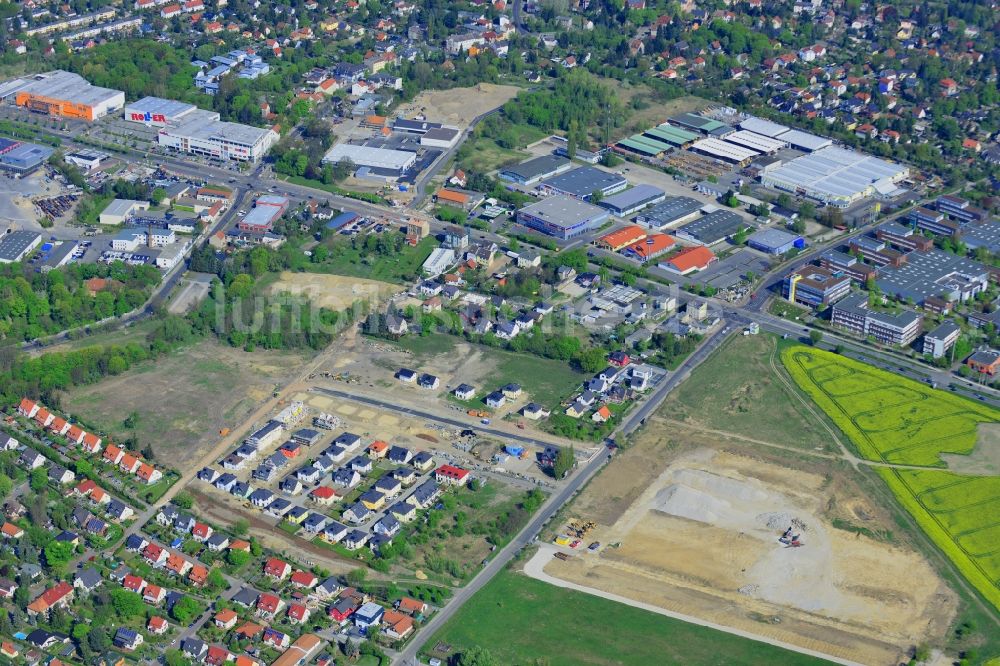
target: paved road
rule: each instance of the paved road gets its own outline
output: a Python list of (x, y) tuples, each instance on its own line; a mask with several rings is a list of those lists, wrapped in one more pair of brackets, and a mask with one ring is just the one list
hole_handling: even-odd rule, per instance
[(165, 304), (186, 271), (187, 260), (192, 250), (212, 235), (226, 226), (244, 203), (244, 199), (248, 191), (237, 187), (234, 191), (233, 204), (216, 222), (208, 227), (197, 237), (193, 239), (190, 247), (183, 260), (165, 273), (161, 281), (151, 293), (144, 306), (113, 320), (109, 324), (96, 329), (97, 324), (90, 324), (65, 331), (55, 335), (23, 343), (22, 348), (27, 351), (36, 352), (67, 341), (72, 334), (81, 331), (107, 332), (131, 325), (152, 315), (156, 309)]
[[(463, 588), (423, 627), (418, 635), (393, 661), (399, 666), (413, 666), (418, 664), (417, 655), (422, 648), (447, 621), (453, 617), (463, 604), (506, 567), (522, 548), (533, 542), (542, 528), (575, 494), (591, 478), (606, 464), (610, 457), (602, 452), (596, 455), (584, 466), (577, 469), (562, 488), (551, 495), (532, 520)], [(706, 359), (731, 332), (726, 326), (708, 338), (703, 345), (682, 364), (676, 373), (667, 380), (648, 401), (619, 427), (620, 432), (629, 433), (640, 425), (647, 415), (656, 409), (673, 389), (683, 381), (697, 365)]]
[(345, 400), (356, 402), (398, 413), (404, 414), (427, 420), (445, 424), (462, 429), (471, 429), (477, 432), (497, 437), (519, 441), (542, 448), (549, 446), (557, 447), (559, 445), (520, 434), (492, 428), (477, 422), (452, 418), (429, 412), (401, 406), (394, 402), (355, 394), (345, 391), (323, 387), (313, 386), (311, 391)]

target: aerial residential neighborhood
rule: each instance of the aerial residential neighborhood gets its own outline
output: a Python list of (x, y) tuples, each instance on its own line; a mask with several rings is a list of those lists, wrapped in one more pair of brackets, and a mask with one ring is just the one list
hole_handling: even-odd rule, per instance
[(33, 666), (345, 666), (528, 666), (544, 664), (994, 664), (1000, 657), (997, 429), (1000, 418), (1000, 10), (995, 1), (861, 3), (838, 0), (627, 0), (620, 2), (297, 0), (281, 3), (199, 0), (53, 4), (14, 0), (0, 14), (0, 662)]

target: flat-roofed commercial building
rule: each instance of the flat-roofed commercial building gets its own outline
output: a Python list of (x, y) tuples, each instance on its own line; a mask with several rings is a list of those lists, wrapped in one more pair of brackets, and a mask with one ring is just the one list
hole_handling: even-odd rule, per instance
[(681, 224), (698, 216), (704, 204), (692, 198), (680, 196), (667, 198), (662, 202), (642, 212), (635, 218), (635, 222), (652, 229), (662, 229)]
[(922, 315), (908, 310), (901, 310), (894, 312), (885, 312), (873, 311), (869, 309), (867, 294), (859, 292), (848, 296), (833, 305), (831, 322), (860, 336), (871, 337), (882, 344), (906, 345), (914, 341), (921, 331)]
[(829, 205), (845, 208), (858, 201), (882, 191), (893, 189), (895, 184), (909, 176), (909, 168), (844, 148), (830, 146), (792, 160), (761, 174), (761, 183), (766, 186), (798, 194)]
[(605, 210), (571, 197), (560, 195), (554, 195), (520, 209), (517, 214), (517, 221), (525, 226), (562, 239), (569, 239), (595, 229), (609, 219), (609, 213)]
[(210, 112), (195, 111), (185, 115), (178, 123), (167, 125), (158, 132), (158, 145), (185, 153), (202, 155), (222, 160), (231, 160), (249, 162), (256, 162), (262, 159), (279, 138), (278, 134), (269, 128), (259, 128), (241, 124), (216, 120), (217, 115)]
[(9, 233), (0, 237), (0, 263), (12, 263), (20, 261), (32, 252), (41, 242), (41, 234), (33, 231), (23, 230), (17, 230)]
[(665, 192), (659, 188), (646, 184), (641, 184), (605, 198), (597, 204), (622, 218), (642, 210), (649, 206), (662, 202), (666, 197)]
[(689, 113), (684, 113), (669, 118), (670, 123), (679, 127), (711, 137), (721, 138), (735, 131), (734, 128), (720, 121)]
[(788, 147), (788, 143), (778, 138), (773, 138), (745, 130), (741, 130), (726, 136), (725, 141), (731, 143), (744, 147), (749, 148), (763, 154), (773, 154), (784, 148)]
[(570, 170), (573, 164), (570, 160), (562, 157), (547, 155), (531, 159), (526, 161), (500, 170), (499, 175), (501, 179), (527, 186)]
[(876, 228), (876, 238), (900, 249), (911, 251), (913, 250), (924, 251), (930, 250), (933, 246), (933, 240), (920, 234), (912, 227), (893, 222), (886, 222)]
[(828, 250), (820, 255), (819, 261), (821, 266), (832, 271), (843, 273), (852, 279), (860, 283), (864, 283), (871, 277), (875, 277), (876, 269), (860, 260), (856, 256), (836, 250)]
[(414, 152), (348, 144), (340, 144), (332, 148), (323, 158), (324, 163), (336, 163), (347, 161), (359, 167), (363, 167), (373, 170), (380, 175), (400, 177), (415, 164), (417, 156)]
[(921, 306), (927, 298), (940, 296), (949, 301), (965, 302), (987, 289), (990, 270), (981, 263), (936, 249), (924, 252), (911, 252), (906, 255), (906, 261), (897, 266), (884, 266), (879, 270), (876, 283), (883, 293)]
[(782, 296), (790, 302), (813, 308), (819, 308), (835, 302), (849, 293), (851, 285), (851, 278), (843, 273), (830, 270), (821, 266), (806, 265), (792, 272), (782, 282)]
[[(135, 102), (127, 105), (123, 110), (123, 116), (125, 120), (142, 123), (148, 125), (161, 127), (179, 121), (197, 109), (196, 105), (155, 97), (145, 97)], [(214, 119), (219, 120), (219, 114), (215, 113)]]
[(122, 91), (94, 86), (77, 74), (61, 70), (55, 70), (10, 82), (0, 89), (0, 96), (13, 99), (14, 103), (29, 110), (52, 116), (78, 120), (93, 121), (124, 107), (126, 94)]
[(21, 176), (29, 174), (35, 171), (45, 163), (54, 152), (54, 148), (19, 141), (0, 138), (0, 170), (12, 173)]
[(747, 239), (748, 246), (771, 255), (782, 255), (794, 249), (801, 249), (805, 247), (805, 242), (802, 236), (784, 231), (780, 229), (764, 229), (751, 234)]
[(676, 229), (674, 233), (677, 237), (687, 241), (707, 245), (711, 245), (725, 240), (738, 232), (751, 226), (739, 215), (730, 211), (722, 210), (716, 210)]
[(761, 154), (761, 151), (736, 145), (716, 138), (707, 138), (696, 142), (692, 146), (690, 150), (715, 158), (741, 166), (746, 166), (754, 158)]
[(539, 189), (544, 193), (569, 196), (583, 200), (589, 200), (594, 192), (599, 192), (603, 198), (627, 189), (628, 181), (618, 174), (605, 171), (592, 166), (583, 166), (545, 180), (539, 185)]

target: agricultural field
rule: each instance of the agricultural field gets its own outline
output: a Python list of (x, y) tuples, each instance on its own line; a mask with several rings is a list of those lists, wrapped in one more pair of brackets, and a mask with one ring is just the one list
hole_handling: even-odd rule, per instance
[(497, 576), (467, 603), (427, 644), (431, 656), (446, 657), (475, 646), (486, 646), (499, 663), (520, 666), (534, 665), (540, 657), (550, 666), (637, 664), (684, 664), (691, 666), (726, 664), (731, 666), (770, 663), (791, 666), (820, 664), (824, 661), (744, 638), (688, 623), (577, 591), (554, 586), (506, 570)]
[(884, 467), (877, 470), (905, 508), (983, 596), (1000, 609), (1000, 530), (995, 517), (1000, 514), (1000, 476), (973, 476), (940, 470), (961, 455), (984, 455), (974, 448), (989, 445), (979, 437), (986, 424), (1000, 421), (1000, 412), (985, 406), (828, 352), (795, 346), (782, 352), (782, 361), (797, 383), (851, 439), (862, 457), (875, 461), (929, 467), (925, 470)]

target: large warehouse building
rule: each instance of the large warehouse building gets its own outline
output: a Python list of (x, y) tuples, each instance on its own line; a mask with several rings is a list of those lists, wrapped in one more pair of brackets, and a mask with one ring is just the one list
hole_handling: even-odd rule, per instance
[(58, 117), (89, 121), (93, 121), (123, 107), (125, 103), (125, 94), (121, 91), (94, 86), (77, 74), (61, 70), (60, 69), (9, 82), (0, 87), (0, 98), (11, 100), (17, 105), (36, 112)]
[(323, 158), (323, 163), (338, 163), (344, 161), (348, 161), (360, 167), (366, 168), (378, 175), (397, 178), (401, 176), (416, 163), (417, 154), (413, 152), (348, 144), (340, 144), (333, 147)]
[(565, 172), (572, 168), (573, 164), (570, 160), (559, 156), (545, 155), (528, 160), (513, 166), (502, 168), (499, 173), (501, 179), (527, 186), (532, 185), (540, 181)]
[(805, 196), (823, 203), (837, 207), (845, 208), (864, 198), (893, 191), (898, 182), (908, 177), (910, 171), (907, 167), (844, 148), (830, 146), (792, 160), (776, 168), (761, 174), (761, 181), (763, 185)]
[(588, 201), (594, 192), (599, 192), (603, 198), (627, 189), (628, 181), (618, 174), (605, 171), (592, 166), (583, 166), (543, 181), (539, 186), (539, 190), (551, 194), (565, 195)]
[[(133, 122), (137, 122), (153, 126), (162, 127), (170, 123), (176, 123), (193, 112), (198, 108), (194, 105), (177, 101), (154, 97), (145, 97), (125, 107), (123, 111), (124, 119)], [(215, 120), (219, 120), (219, 114), (215, 113)]]
[(278, 134), (269, 128), (260, 128), (234, 123), (219, 121), (216, 113), (204, 111), (194, 111), (187, 114), (177, 123), (168, 125), (160, 130), (158, 136), (159, 145), (181, 152), (207, 156), (219, 159), (256, 162), (260, 160), (278, 140)]
[(525, 226), (562, 239), (569, 239), (597, 228), (609, 218), (608, 211), (568, 196), (556, 195), (527, 206), (517, 212), (517, 221)]

